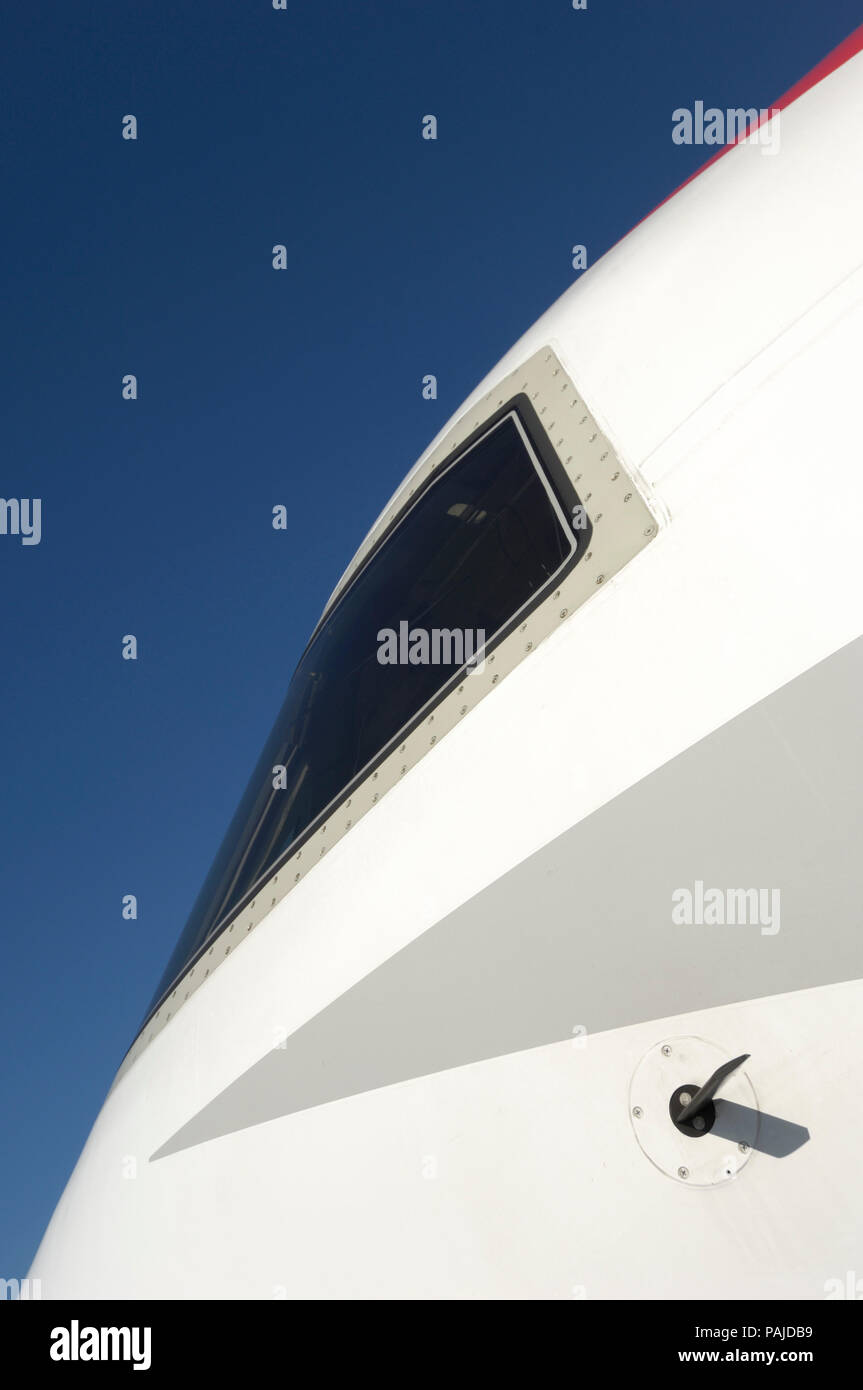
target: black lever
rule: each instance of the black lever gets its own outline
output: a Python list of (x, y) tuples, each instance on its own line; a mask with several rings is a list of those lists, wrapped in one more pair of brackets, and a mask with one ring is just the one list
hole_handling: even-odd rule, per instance
[(670, 1115), (675, 1125), (691, 1137), (700, 1137), (709, 1132), (715, 1121), (715, 1110), (713, 1099), (723, 1082), (749, 1058), (750, 1054), (744, 1054), (719, 1066), (704, 1085), (697, 1089), (691, 1085), (680, 1086), (673, 1094), (669, 1106)]

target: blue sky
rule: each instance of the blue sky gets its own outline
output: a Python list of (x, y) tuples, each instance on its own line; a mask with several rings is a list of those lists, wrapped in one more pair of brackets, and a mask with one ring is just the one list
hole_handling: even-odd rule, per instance
[[(50, 4), (8, 9), (2, 42), (2, 496), (42, 498), (42, 543), (0, 535), (0, 727), (2, 731), (0, 1183), (0, 1278), (22, 1277), (169, 956), (282, 700), (291, 672), (337, 578), (400, 478), (477, 381), (573, 279), (569, 248), (584, 242), (592, 263), (712, 152), (671, 142), (671, 110), (700, 100), (720, 106), (768, 106), (862, 20), (860, 0), (805, 7), (782, 0), (729, 0), (717, 7), (684, 0), (594, 0), (580, 13), (567, 0), (289, 3), (282, 13), (268, 0)], [(121, 400), (121, 377), (138, 375), (139, 400)], [(139, 661), (121, 660), (121, 638), (138, 636)], [(438, 116), (438, 141), (419, 138), (424, 114)], [(423, 374), (438, 375), (438, 400), (421, 399)], [(272, 506), (288, 506), (287, 531), (271, 529)], [(135, 893), (139, 920), (123, 920), (120, 899)], [(125, 114), (137, 115), (139, 140), (120, 138)], [(274, 244), (287, 245), (288, 270), (271, 269)]]

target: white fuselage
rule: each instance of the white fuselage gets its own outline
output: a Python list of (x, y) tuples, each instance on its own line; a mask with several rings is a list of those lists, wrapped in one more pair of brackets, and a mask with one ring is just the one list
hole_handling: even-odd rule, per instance
[[(728, 152), (597, 263), (512, 347), (429, 449), (529, 357), (551, 348), (621, 459), (659, 526), (654, 539), (543, 641), (393, 786), (266, 916), (125, 1067), (104, 1105), (32, 1265), (47, 1297), (823, 1297), (861, 1263), (863, 1116), (846, 1102), (863, 1047), (863, 870), (855, 853), (863, 622), (863, 486), (859, 413), (863, 307), (863, 57), (855, 57), (782, 112), (781, 151), (744, 144)], [(696, 1141), (716, 1148), (716, 1179), (693, 1185), (644, 1149), (633, 1114), (637, 1069), (661, 1045), (699, 1059), (701, 1044), (729, 1057), (748, 1052), (745, 1073), (768, 1139), (744, 1155), (734, 1137)], [(695, 884), (781, 892), (781, 923), (673, 923), (672, 895)], [(643, 1085), (660, 1108), (667, 1078), (656, 1069)]]

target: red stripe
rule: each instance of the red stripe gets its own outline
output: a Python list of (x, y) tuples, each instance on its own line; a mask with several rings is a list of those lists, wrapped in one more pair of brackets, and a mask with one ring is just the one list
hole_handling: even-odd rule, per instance
[[(777, 100), (768, 110), (784, 109), (806, 92), (863, 50), (863, 24), (862, 24)], [(658, 204), (634, 225), (638, 226), (714, 163), (736, 144), (736, 140), (723, 146)], [(757, 125), (761, 124), (761, 115)]]

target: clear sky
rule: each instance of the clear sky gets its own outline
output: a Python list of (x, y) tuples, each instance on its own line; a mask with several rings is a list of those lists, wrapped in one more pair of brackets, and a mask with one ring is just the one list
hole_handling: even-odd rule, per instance
[[(583, 242), (592, 263), (712, 152), (671, 142), (671, 111), (681, 105), (768, 106), (862, 20), (860, 0), (813, 5), (796, 0), (590, 0), (582, 13), (567, 0), (331, 0), (273, 9), (272, 0), (104, 0), (7, 6), (2, 28), (2, 389), (0, 494), (43, 499), (40, 545), (0, 534), (0, 725), (2, 768), (0, 1012), (0, 1278), (23, 1277), (115, 1072), (135, 1032), (258, 755), (300, 653), (336, 580), (396, 484), (482, 375), (572, 281), (571, 246)], [(139, 660), (121, 660), (123, 635), (138, 637)], [(138, 895), (138, 920), (122, 919), (122, 895)], [(138, 376), (139, 399), (120, 398), (124, 374)], [(424, 374), (438, 375), (438, 400), (421, 399)], [(425, 114), (439, 119), (437, 142), (420, 139)], [(124, 115), (137, 116), (138, 141), (121, 139)], [(288, 269), (272, 270), (272, 247), (287, 246)], [(287, 530), (271, 528), (274, 505), (288, 507)]]

